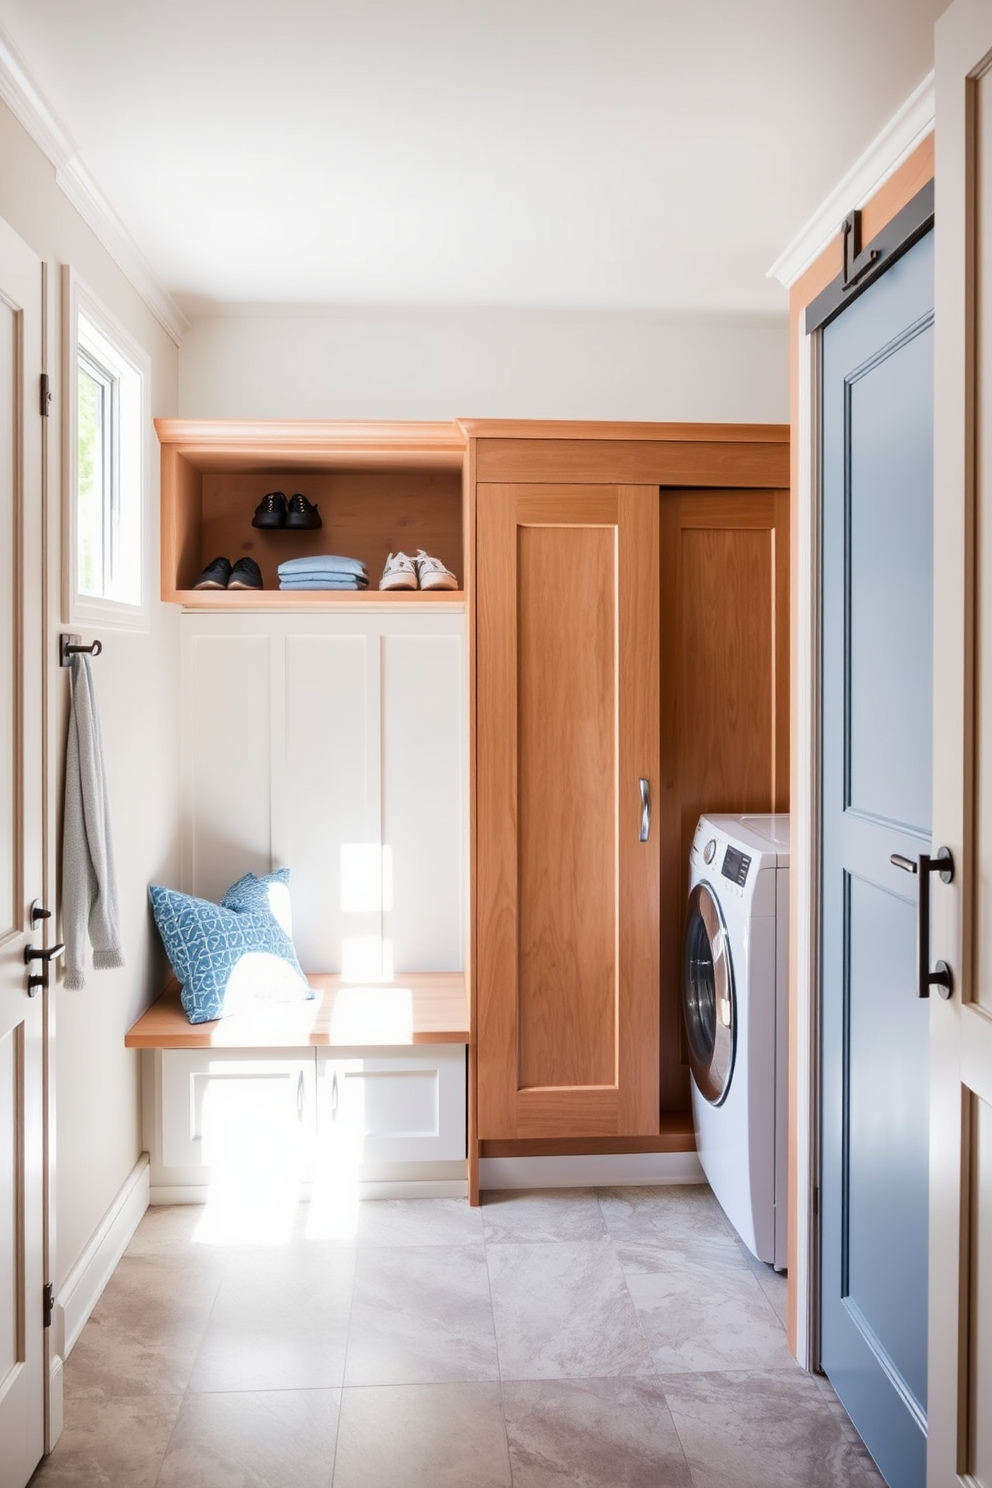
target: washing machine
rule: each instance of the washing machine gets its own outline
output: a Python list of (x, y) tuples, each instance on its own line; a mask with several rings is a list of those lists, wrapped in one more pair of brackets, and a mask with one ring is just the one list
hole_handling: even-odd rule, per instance
[(701, 816), (695, 832), (689, 863), (689, 893), (683, 940), (683, 1009), (692, 1077), (692, 1106), (698, 1155), (711, 1188), (731, 1223), (756, 1258), (784, 1270), (787, 1256), (788, 885), (789, 855), (789, 816), (777, 815)]

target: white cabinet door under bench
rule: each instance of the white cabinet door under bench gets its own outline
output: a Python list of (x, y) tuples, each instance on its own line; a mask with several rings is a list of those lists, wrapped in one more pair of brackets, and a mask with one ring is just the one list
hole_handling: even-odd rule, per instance
[(205, 1202), (220, 1185), (227, 1191), (272, 1190), (295, 1198), (348, 1180), (360, 1196), (461, 1195), (466, 1192), (466, 1053), (469, 1036), (464, 979), (459, 973), (415, 974), (384, 985), (346, 985), (338, 975), (312, 976), (319, 997), (312, 1003), (267, 1004), (210, 1024), (191, 1025), (185, 1017), (174, 982), (127, 1034), (125, 1044), (144, 1051), (144, 1141), (151, 1157), (151, 1202)]
[(439, 1045), (408, 1050), (356, 1050), (349, 1053), (317, 1051), (317, 1161), (336, 1151), (354, 1154), (364, 1166), (417, 1162), (464, 1161), (466, 1155), (464, 1047), (457, 1045)]

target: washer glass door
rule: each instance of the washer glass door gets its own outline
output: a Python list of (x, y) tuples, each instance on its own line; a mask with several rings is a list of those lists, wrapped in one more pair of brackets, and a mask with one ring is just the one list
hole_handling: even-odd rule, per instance
[(736, 1004), (733, 973), (728, 936), (719, 904), (708, 884), (704, 882), (693, 887), (688, 902), (683, 941), (683, 1007), (692, 1075), (701, 1094), (713, 1105), (719, 1105), (726, 1099), (733, 1071), (736, 1043)]

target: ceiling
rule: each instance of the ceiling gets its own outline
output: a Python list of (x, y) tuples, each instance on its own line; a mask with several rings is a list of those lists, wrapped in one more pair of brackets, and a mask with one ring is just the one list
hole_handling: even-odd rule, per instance
[(616, 308), (724, 316), (782, 314), (786, 294), (766, 270), (933, 66), (933, 24), (947, 0), (576, 0), (244, 0), (0, 0), (0, 25), (159, 280), (189, 316), (244, 305)]

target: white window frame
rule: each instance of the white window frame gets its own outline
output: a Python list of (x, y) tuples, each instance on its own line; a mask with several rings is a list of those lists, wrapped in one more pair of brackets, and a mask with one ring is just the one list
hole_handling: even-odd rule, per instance
[[(64, 624), (148, 632), (153, 579), (150, 558), (150, 420), (146, 417), (151, 377), (151, 359), (68, 265), (62, 268), (63, 355), (62, 442), (63, 536), (62, 575), (62, 620)], [(137, 565), (139, 585), (136, 599), (82, 593), (79, 586), (78, 539), (78, 370), (81, 350), (85, 357), (88, 343), (96, 365), (103, 364), (112, 374), (112, 398), (123, 443), (115, 450), (111, 478), (116, 486), (114, 500), (122, 502), (125, 561)]]

